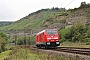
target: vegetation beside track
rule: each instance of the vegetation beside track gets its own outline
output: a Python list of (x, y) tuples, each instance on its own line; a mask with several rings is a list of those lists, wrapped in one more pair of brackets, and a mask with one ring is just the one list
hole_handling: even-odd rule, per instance
[(6, 58), (9, 54), (11, 51), (12, 50), (10, 50), (0, 53), (0, 60), (4, 60), (4, 58)]
[(15, 47), (15, 49), (11, 51), (7, 57), (3, 59), (12, 60), (40, 60), (38, 56), (39, 55), (37, 55), (33, 53), (32, 52), (29, 48), (21, 47)]
[[(70, 58), (68, 53), (67, 56), (64, 52), (60, 54), (56, 53), (53, 51), (51, 53), (51, 50), (45, 50), (41, 49), (33, 48), (29, 46), (21, 45), (23, 46), (18, 46), (17, 48), (17, 46), (12, 50), (7, 51), (1, 54), (0, 53), (1, 57), (0, 59), (2, 60), (4, 59), (5, 60), (43, 60), (41, 59), (46, 60), (68, 60), (66, 59), (71, 60), (78, 60), (83, 58), (79, 58), (78, 54), (75, 58), (74, 55), (71, 57)], [(1, 59), (2, 57), (3, 59)]]
[(79, 22), (78, 22), (70, 28), (63, 29), (59, 31), (59, 33), (61, 36), (61, 42), (65, 42), (66, 41), (76, 43), (74, 42), (84, 43), (86, 45), (90, 45), (90, 31), (89, 33), (90, 29), (86, 26), (88, 25), (85, 25)]
[(10, 50), (0, 53), (0, 58), (3, 58), (8, 55), (11, 51), (12, 50)]

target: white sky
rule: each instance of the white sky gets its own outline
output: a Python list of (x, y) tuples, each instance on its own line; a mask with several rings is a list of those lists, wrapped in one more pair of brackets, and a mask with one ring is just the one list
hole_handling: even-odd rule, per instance
[[(66, 9), (78, 7), (80, 6), (80, 3), (85, 1), (86, 3), (90, 3), (90, 0), (0, 0), (0, 21), (16, 21), (20, 19), (33, 12), (35, 12), (42, 9), (55, 7), (62, 8), (60, 7), (65, 7)], [(71, 3), (71, 4), (68, 3), (72, 2)]]

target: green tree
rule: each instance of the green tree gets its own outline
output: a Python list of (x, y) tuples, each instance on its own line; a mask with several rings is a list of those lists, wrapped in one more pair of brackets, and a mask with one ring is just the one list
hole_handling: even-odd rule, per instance
[(2, 32), (0, 34), (0, 48), (1, 46), (0, 50), (3, 51), (7, 50), (6, 49), (6, 44), (8, 39), (7, 35)]
[(85, 8), (86, 6), (86, 2), (81, 2), (80, 8)]
[(72, 41), (74, 42), (78, 41), (83, 42), (86, 37), (88, 37), (86, 35), (87, 29), (88, 31), (87, 27), (83, 24), (79, 22), (77, 23), (73, 26), (72, 26), (70, 30), (71, 34), (70, 34), (72, 37)]
[(2, 32), (0, 32), (0, 36), (6, 41), (8, 40), (8, 38), (6, 34)]
[(85, 33), (87, 33), (87, 37), (90, 38), (90, 29), (87, 29), (89, 30)]
[(2, 42), (1, 47), (2, 51), (5, 51), (6, 49), (6, 43), (4, 42)]

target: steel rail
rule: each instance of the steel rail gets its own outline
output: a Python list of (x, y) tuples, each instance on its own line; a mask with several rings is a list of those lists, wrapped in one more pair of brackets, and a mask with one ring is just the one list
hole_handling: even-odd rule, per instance
[(90, 56), (90, 48), (82, 48), (70, 47), (57, 47), (59, 48), (55, 49), (55, 51), (59, 51), (63, 52), (74, 53), (79, 54), (86, 55)]
[(43, 48), (38, 48), (35, 46), (28, 46), (30, 47), (24, 46), (28, 48), (31, 47), (31, 49), (37, 50), (35, 49), (39, 49), (43, 50), (41, 49), (46, 50), (50, 50), (62, 52), (65, 52), (77, 54), (86, 55), (90, 56), (90, 48), (83, 48), (71, 47), (58, 47), (57, 49), (51, 48), (47, 49)]

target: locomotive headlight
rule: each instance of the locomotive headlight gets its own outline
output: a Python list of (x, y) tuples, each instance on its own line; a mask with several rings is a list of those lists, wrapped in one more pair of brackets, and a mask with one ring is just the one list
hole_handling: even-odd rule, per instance
[(47, 45), (50, 45), (50, 42), (47, 42)]
[(56, 42), (56, 44), (59, 44), (59, 42)]
[(56, 41), (58, 41), (57, 39)]

